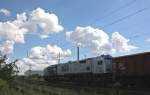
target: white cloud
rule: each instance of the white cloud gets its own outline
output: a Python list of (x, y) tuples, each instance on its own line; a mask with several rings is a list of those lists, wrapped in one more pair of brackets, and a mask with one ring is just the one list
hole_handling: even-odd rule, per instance
[[(4, 54), (14, 53), (13, 52), (15, 42), (16, 43), (25, 43), (25, 41), (24, 37), (26, 33), (37, 35), (41, 38), (43, 39), (48, 37), (50, 34), (59, 32), (63, 30), (63, 28), (59, 23), (58, 16), (52, 13), (49, 13), (44, 10), (40, 8), (38, 8), (28, 13), (24, 12), (20, 14), (17, 14), (16, 19), (17, 20), (10, 21), (0, 22), (0, 42), (1, 40), (0, 47), (0, 51)], [(24, 70), (27, 69), (29, 67), (25, 64), (33, 64), (35, 65), (34, 69), (38, 68), (42, 68), (46, 66), (47, 66), (47, 64), (43, 65), (39, 64), (34, 64), (36, 63), (40, 63), (56, 64), (56, 60), (58, 56), (58, 53), (60, 53), (60, 56), (62, 59), (70, 55), (72, 51), (68, 50), (63, 50), (59, 47), (55, 45), (55, 46), (48, 45), (45, 47), (36, 47), (32, 48), (29, 55), (31, 55), (27, 58), (24, 58), (17, 64), (20, 68)], [(9, 15), (10, 15), (9, 11), (2, 9), (4, 10), (0, 10), (1, 13), (3, 13), (8, 16)], [(23, 69), (24, 67), (25, 69)], [(40, 67), (41, 66), (43, 67)]]
[(86, 27), (78, 27), (74, 30), (76, 31), (71, 32), (67, 32), (66, 34), (67, 38), (73, 42), (73, 43), (78, 44), (78, 43), (82, 45), (81, 46), (89, 48), (94, 54), (100, 54), (109, 53), (113, 53), (117, 51), (131, 51), (129, 50), (134, 49), (137, 47), (128, 44), (129, 40), (128, 40), (120, 34), (118, 32), (114, 32), (112, 35), (112, 36), (111, 40), (105, 31), (95, 28), (91, 27), (92, 26), (88, 26)]
[(51, 34), (59, 32), (63, 30), (64, 29), (63, 26), (62, 27), (59, 23), (58, 16), (52, 13), (49, 13), (42, 9), (42, 8), (38, 8), (34, 10), (27, 14), (26, 12), (20, 13), (22, 14), (17, 14), (17, 21), (16, 19), (13, 23), (18, 26), (25, 29), (32, 34), (36, 35), (43, 39), (48, 37)]
[(92, 50), (93, 53), (100, 54), (106, 52), (111, 51), (111, 45), (107, 43), (109, 43), (109, 36), (103, 31), (97, 28), (94, 28), (90, 26), (86, 26), (88, 27), (77, 27), (74, 32), (67, 32), (66, 34), (68, 39), (70, 39), (73, 43), (78, 44), (76, 43), (80, 43), (81, 46), (86, 47)]
[(147, 39), (148, 42), (150, 42), (150, 39)]
[[(65, 50), (64, 50), (59, 47), (55, 45), (53, 46), (48, 44), (46, 47), (42, 47), (38, 46), (31, 48), (31, 50), (30, 50), (27, 58), (23, 58), (20, 62), (21, 64), (18, 63), (18, 67), (21, 68), (24, 66), (27, 68), (30, 65), (28, 64), (32, 65), (33, 69), (36, 70), (41, 70), (48, 66), (49, 65), (57, 64), (58, 56), (59, 52), (60, 54), (60, 58), (63, 59), (66, 57), (70, 56), (71, 55), (71, 51), (69, 49)], [(22, 73), (23, 72), (27, 70), (28, 69), (20, 69)]]
[(67, 57), (71, 55), (71, 51), (69, 49), (65, 50), (63, 50), (59, 47), (55, 45), (54, 46), (48, 45), (46, 47), (46, 51), (47, 51), (49, 56), (49, 53), (51, 57), (52, 55), (52, 58), (56, 58), (58, 55), (59, 54), (60, 54), (60, 58), (62, 58)]
[(3, 42), (0, 44), (0, 50), (2, 54), (8, 54), (13, 52), (14, 46), (14, 42), (12, 41), (7, 40)]
[(2, 8), (1, 10), (0, 8), (0, 13), (2, 13), (7, 16), (10, 16), (11, 14), (11, 13), (8, 9)]
[(115, 49), (118, 51), (130, 51), (132, 49), (138, 48), (132, 45), (130, 45), (128, 44), (129, 40), (124, 37), (118, 32), (114, 32), (112, 35), (112, 44), (113, 44)]
[(27, 31), (28, 30), (22, 27), (25, 21), (24, 17), (23, 19), (24, 14), (25, 13), (18, 15), (17, 14), (17, 19), (13, 21), (0, 22), (0, 39), (1, 43), (0, 44), (0, 49), (1, 47), (0, 51), (4, 53), (2, 54), (6, 54), (13, 53), (14, 44), (17, 43), (23, 43), (25, 42), (24, 37), (24, 36)]
[(14, 24), (20, 28), (23, 28), (27, 30), (25, 31), (29, 30), (24, 26), (26, 26), (27, 20), (27, 16), (26, 12), (22, 12), (24, 13), (18, 14), (17, 13), (16, 20), (13, 21), (13, 25)]
[(25, 43), (25, 41), (24, 37), (27, 32), (33, 34), (37, 35), (41, 38), (43, 39), (48, 37), (50, 34), (62, 31), (63, 29), (63, 27), (59, 24), (58, 17), (54, 14), (46, 12), (42, 9), (40, 8), (38, 8), (32, 11), (32, 12), (27, 14), (26, 12), (20, 13), (22, 14), (17, 14), (16, 19), (17, 20), (12, 21), (0, 22), (0, 41), (7, 41), (5, 40), (13, 41), (15, 43)]
[(58, 17), (54, 14), (53, 13), (49, 13), (44, 10), (40, 8), (38, 8), (34, 10), (29, 14), (28, 19), (28, 20), (25, 27), (29, 30), (28, 31), (32, 32), (36, 32), (34, 33), (37, 34), (42, 38), (47, 38), (49, 34), (55, 33), (59, 32), (63, 30), (63, 28), (59, 23)]
[(71, 51), (69, 49), (65, 50), (63, 50), (59, 47), (55, 45), (53, 46), (48, 44), (46, 47), (42, 47), (38, 46), (32, 48), (29, 53), (29, 58), (34, 59), (41, 59), (46, 60), (51, 59), (52, 60), (56, 60), (58, 56), (59, 53), (61, 58), (67, 57), (71, 55)]
[(101, 46), (106, 43), (108, 43), (109, 39), (108, 35), (103, 31), (92, 27), (90, 26), (86, 26), (88, 27), (77, 27), (74, 32), (67, 32), (67, 37), (70, 38), (71, 38), (71, 40), (75, 43), (79, 43), (83, 46), (88, 46), (93, 44), (93, 41), (95, 41), (99, 42), (99, 46), (100, 44)]
[(22, 28), (19, 27), (12, 22), (8, 22), (10, 21), (6, 22), (0, 22), (0, 38), (4, 40), (10, 40), (15, 42), (24, 43), (24, 34), (26, 31), (26, 29)]
[(29, 53), (29, 58), (37, 60), (38, 58), (38, 60), (43, 59), (41, 60), (46, 60), (48, 56), (47, 57), (47, 53), (46, 48), (38, 46), (31, 48), (30, 52)]

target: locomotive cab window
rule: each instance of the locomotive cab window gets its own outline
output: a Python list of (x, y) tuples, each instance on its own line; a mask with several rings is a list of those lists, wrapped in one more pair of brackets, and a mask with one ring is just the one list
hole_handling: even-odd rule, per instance
[(104, 63), (102, 61), (98, 61), (97, 63), (98, 65), (102, 65)]

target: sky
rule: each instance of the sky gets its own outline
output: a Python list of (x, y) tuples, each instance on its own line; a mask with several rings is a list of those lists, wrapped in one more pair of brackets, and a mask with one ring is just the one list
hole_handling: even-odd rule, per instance
[(76, 47), (79, 46), (80, 48), (80, 59), (96, 56), (103, 54), (110, 54), (113, 56), (118, 56), (142, 52), (150, 52), (150, 34), (149, 30), (150, 20), (149, 14), (150, 14), (150, 0), (0, 0), (0, 50), (3, 54), (7, 54), (12, 60), (17, 59), (21, 60), (18, 63), (21, 71), (24, 71), (28, 69), (28, 65), (31, 64), (33, 65), (33, 69), (40, 70), (49, 65), (58, 63), (57, 60), (59, 56), (62, 62), (66, 62), (70, 60), (76, 60)]

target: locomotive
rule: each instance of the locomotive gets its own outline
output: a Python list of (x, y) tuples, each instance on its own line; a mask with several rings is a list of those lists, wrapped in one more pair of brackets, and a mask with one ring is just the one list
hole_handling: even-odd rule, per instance
[[(112, 76), (112, 57), (109, 55), (103, 55), (101, 56), (95, 57), (82, 60), (78, 61), (80, 62), (74, 61), (70, 62), (61, 64), (53, 65), (52, 65), (48, 67), (44, 70), (44, 76), (45, 80), (50, 81), (64, 81), (79, 82), (83, 83), (84, 82), (93, 82), (94, 79), (94, 82), (98, 82), (103, 80), (103, 81), (107, 79), (107, 80), (111, 80)], [(105, 79), (104, 77), (105, 75)]]
[(125, 86), (125, 85), (129, 85), (150, 86), (150, 81), (149, 83), (150, 77), (150, 52), (146, 52), (144, 53), (134, 54), (130, 55), (115, 57), (113, 57), (109, 55), (103, 55), (91, 58), (83, 59), (85, 60), (80, 60), (79, 62), (75, 61), (71, 61), (66, 63), (53, 65), (49, 66), (48, 67), (44, 69), (44, 79), (47, 81), (52, 81), (52, 82), (56, 81), (58, 82), (63, 81), (77, 83), (97, 84), (100, 85), (106, 85), (118, 83)]

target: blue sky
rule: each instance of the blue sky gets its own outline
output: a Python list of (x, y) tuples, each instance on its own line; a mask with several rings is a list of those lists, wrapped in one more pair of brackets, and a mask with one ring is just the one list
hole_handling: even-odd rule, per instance
[[(135, 15), (121, 21), (112, 25), (109, 25), (107, 24), (109, 24), (125, 16), (126, 16), (146, 7), (150, 6), (150, 1), (148, 0), (1, 0), (0, 3), (0, 9), (5, 8), (11, 11), (11, 16), (5, 16), (4, 14), (0, 14), (0, 21), (2, 22), (15, 19), (17, 13), (27, 12), (27, 13), (37, 8), (41, 8), (48, 12), (53, 13), (57, 15), (61, 24), (64, 28), (62, 32), (51, 35), (46, 39), (39, 39), (37, 36), (33, 35), (25, 35), (25, 42), (26, 43), (22, 44), (15, 43), (14, 53), (9, 55), (13, 58), (21, 58), (25, 57), (27, 53), (32, 47), (37, 46), (44, 46), (48, 44), (57, 45), (65, 49), (70, 48), (73, 54), (70, 58), (72, 60), (76, 59), (75, 52), (76, 54), (76, 49), (75, 45), (65, 39), (65, 32), (68, 31), (74, 31), (77, 26), (83, 26), (81, 27), (90, 26), (104, 30), (109, 36), (111, 36), (113, 32), (118, 32), (130, 40), (130, 42), (129, 43), (133, 45), (138, 47), (138, 48), (130, 52), (125, 53), (117, 53), (113, 54), (113, 56), (117, 56), (131, 53), (140, 52), (150, 51), (150, 47), (149, 42), (145, 40), (150, 39), (150, 31), (149, 33), (150, 27), (149, 28), (150, 22), (150, 9), (145, 10)], [(85, 54), (87, 57), (91, 56), (88, 52), (89, 50), (85, 48), (81, 48), (81, 58), (83, 58)], [(106, 25), (108, 26), (104, 28), (101, 28)], [(139, 36), (134, 36), (137, 35)]]

